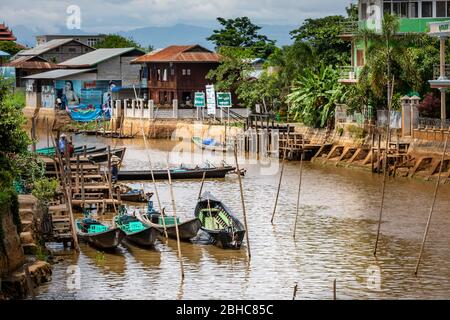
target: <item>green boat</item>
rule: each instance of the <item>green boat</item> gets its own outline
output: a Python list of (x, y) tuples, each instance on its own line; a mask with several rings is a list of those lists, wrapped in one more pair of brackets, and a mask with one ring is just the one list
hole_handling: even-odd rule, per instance
[(93, 218), (86, 217), (83, 219), (77, 219), (75, 224), (76, 228), (77, 235), (80, 240), (86, 242), (91, 245), (99, 249), (104, 250), (111, 250), (116, 248), (121, 242), (124, 237), (123, 233), (120, 229), (116, 228), (112, 228), (101, 223)]
[(161, 235), (161, 231), (154, 227), (150, 227), (145, 225), (140, 221), (138, 220), (136, 216), (128, 214), (125, 206), (121, 206), (119, 209), (119, 214), (114, 219), (115, 225), (125, 233), (125, 240), (139, 246), (143, 246), (147, 247), (154, 246), (156, 240), (159, 235)]

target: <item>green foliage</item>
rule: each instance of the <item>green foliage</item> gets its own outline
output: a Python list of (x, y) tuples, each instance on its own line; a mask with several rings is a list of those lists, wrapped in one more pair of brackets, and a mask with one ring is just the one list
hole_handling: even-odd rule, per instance
[(4, 241), (4, 232), (2, 222), (2, 215), (9, 212), (12, 214), (13, 222), (15, 225), (18, 233), (22, 232), (21, 231), (21, 222), (19, 212), (19, 206), (17, 194), (15, 192), (12, 188), (7, 188), (9, 189), (0, 190), (0, 254), (5, 252), (4, 244), (3, 239)]
[(331, 66), (326, 66), (322, 64), (317, 68), (311, 68), (305, 69), (303, 74), (295, 81), (292, 88), (292, 92), (288, 95), (287, 102), (291, 104), (290, 112), (294, 115), (294, 119), (299, 120), (308, 126), (321, 127), (327, 126), (334, 116), (336, 104), (341, 102), (346, 96), (344, 87), (338, 83), (339, 73), (336, 69)]
[(342, 64), (344, 61), (348, 60), (351, 46), (350, 41), (345, 41), (339, 37), (343, 30), (344, 23), (350, 21), (350, 19), (339, 15), (337, 16), (329, 16), (322, 18), (314, 19), (308, 18), (299, 28), (292, 31), (290, 33), (295, 42), (307, 42), (314, 48), (317, 54), (317, 58), (327, 65), (329, 64), (334, 65)]
[(275, 41), (268, 39), (267, 36), (259, 34), (260, 27), (252, 23), (248, 17), (239, 17), (235, 19), (227, 19), (219, 17), (217, 19), (223, 29), (217, 29), (213, 30), (213, 34), (206, 40), (213, 42), (218, 49), (223, 47), (244, 48), (250, 49), (255, 56), (261, 58), (266, 58), (275, 51)]
[(49, 201), (54, 199), (59, 183), (57, 179), (53, 178), (49, 179), (50, 178), (43, 178), (34, 182), (34, 187), (32, 191), (32, 193), (40, 202), (44, 202)]
[(240, 85), (236, 91), (239, 99), (243, 104), (245, 106), (250, 109), (254, 108), (255, 104), (266, 105), (268, 110), (275, 110), (279, 108), (282, 102), (281, 98), (281, 89), (278, 74), (271, 75), (264, 71), (260, 78), (250, 81), (245, 81)]
[(31, 192), (34, 182), (43, 178), (45, 174), (45, 163), (35, 154), (28, 152), (24, 153), (16, 154), (10, 156), (11, 161), (14, 163), (13, 170), (13, 175), (14, 173), (16, 183), (18, 184), (25, 193)]
[(122, 36), (115, 34), (108, 34), (102, 41), (98, 42), (95, 46), (95, 48), (99, 49), (100, 48), (129, 48), (133, 47), (144, 51), (154, 48), (150, 46), (149, 47), (148, 49), (144, 48), (139, 44), (131, 38), (126, 38)]
[(210, 70), (206, 78), (210, 80), (214, 81), (216, 90), (219, 91), (235, 91), (239, 85), (246, 81), (250, 73), (253, 69), (251, 63), (251, 61), (254, 57), (252, 50), (245, 48), (221, 47), (218, 52), (222, 57), (221, 64), (215, 69)]
[(349, 125), (347, 128), (347, 129), (351, 136), (357, 139), (363, 139), (366, 135), (366, 131), (362, 128), (358, 126), (354, 125)]
[(23, 48), (16, 43), (12, 41), (0, 41), (0, 50), (8, 53), (12, 56), (14, 55), (23, 49)]

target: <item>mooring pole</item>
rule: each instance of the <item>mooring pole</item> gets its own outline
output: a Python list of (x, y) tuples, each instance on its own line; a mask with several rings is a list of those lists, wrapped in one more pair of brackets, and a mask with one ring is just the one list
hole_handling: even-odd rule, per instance
[(295, 300), (296, 298), (297, 293), (298, 289), (298, 283), (296, 283), (294, 287), (293, 296), (292, 300)]
[(245, 228), (246, 230), (246, 237), (247, 245), (248, 255), (249, 261), (251, 258), (251, 251), (249, 237), (249, 232), (246, 213), (244, 195), (242, 182), (237, 155), (237, 141), (235, 140), (234, 150), (234, 154), (239, 184), (240, 190), (241, 199), (243, 212)]
[(288, 142), (289, 138), (288, 138), (289, 133), (287, 133), (286, 140), (284, 145), (285, 147), (283, 157), (281, 170), (279, 179), (276, 197), (273, 211), (271, 221), (272, 226), (273, 224), (275, 215), (278, 201), (280, 191), (281, 187), (282, 179), (284, 171), (286, 155), (288, 146)]
[(446, 139), (444, 144), (444, 148), (441, 161), (439, 174), (436, 183), (432, 202), (426, 226), (424, 233), (421, 247), (420, 251), (415, 270), (415, 276), (417, 276), (422, 256), (426, 240), (430, 225), (432, 216), (434, 209), (437, 196), (440, 184), (443, 167), (444, 162), (447, 149), (448, 140), (449, 138), (449, 134), (447, 134)]
[(297, 198), (296, 211), (296, 216), (294, 226), (293, 237), (295, 241), (297, 225), (300, 206), (300, 200), (302, 181), (303, 169), (304, 151), (302, 151), (300, 165), (299, 182)]
[(388, 172), (388, 155), (389, 149), (390, 127), (390, 114), (392, 97), (394, 86), (394, 81), (392, 81), (392, 86), (390, 94), (390, 99), (388, 104), (387, 127), (386, 145), (385, 150), (384, 156), (383, 173), (383, 178), (381, 196), (381, 201), (379, 215), (378, 223), (376, 240), (373, 254), (376, 256), (379, 239), (383, 212), (385, 196), (386, 183)]
[(198, 197), (199, 200), (201, 197), (202, 190), (203, 188), (206, 175), (206, 171), (203, 172), (203, 173), (201, 185)]
[(182, 256), (181, 249), (179, 232), (178, 225), (176, 210), (176, 206), (174, 196), (172, 182), (169, 164), (168, 160), (167, 162), (167, 169), (171, 199), (173, 211), (175, 227), (177, 240), (178, 255), (180, 264), (181, 275), (182, 281), (184, 278), (184, 270)]

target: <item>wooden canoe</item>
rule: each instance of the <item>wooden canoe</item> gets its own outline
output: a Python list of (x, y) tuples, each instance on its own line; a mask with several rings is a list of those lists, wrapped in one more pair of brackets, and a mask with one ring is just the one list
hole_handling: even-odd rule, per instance
[[(178, 227), (179, 235), (181, 241), (188, 241), (196, 236), (201, 226), (201, 222), (198, 218), (194, 218), (183, 222), (178, 223)], [(142, 213), (137, 214), (137, 218), (145, 225), (149, 227), (155, 227), (163, 234), (164, 230), (164, 226), (160, 220), (161, 214), (157, 212), (153, 212), (152, 214)], [(172, 217), (165, 216), (166, 226), (165, 224), (168, 237), (173, 239), (177, 239), (176, 228)]]
[(121, 229), (125, 234), (125, 240), (130, 242), (136, 245), (146, 247), (153, 247), (158, 237), (161, 233), (158, 229), (154, 227), (150, 227), (146, 226), (135, 217), (130, 215), (120, 214), (114, 218), (115, 223), (117, 227)]
[(241, 247), (244, 237), (246, 231), (243, 225), (222, 202), (213, 197), (209, 192), (205, 192), (199, 200), (195, 209), (195, 215), (200, 221), (202, 226), (201, 229), (209, 235), (212, 244), (224, 249), (238, 249)]
[[(206, 178), (224, 178), (228, 173), (236, 171), (236, 168), (231, 166), (224, 166), (226, 167), (210, 168), (182, 169), (170, 169), (171, 179), (177, 180), (182, 179), (202, 179), (204, 171)], [(127, 171), (121, 170), (118, 174), (118, 181), (147, 181), (152, 180), (151, 173), (150, 171)], [(168, 176), (166, 168), (161, 170), (153, 170), (155, 180), (168, 180)]]
[(77, 235), (80, 241), (83, 241), (99, 249), (104, 250), (111, 250), (116, 248), (120, 244), (123, 239), (125, 235), (119, 228), (112, 228), (102, 224), (95, 219), (87, 218), (82, 219), (77, 219), (75, 224), (76, 228)]

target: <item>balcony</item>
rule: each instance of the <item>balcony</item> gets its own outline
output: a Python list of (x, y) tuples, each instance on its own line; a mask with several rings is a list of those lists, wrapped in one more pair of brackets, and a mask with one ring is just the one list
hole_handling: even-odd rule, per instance
[(338, 36), (344, 39), (349, 39), (353, 37), (357, 32), (359, 27), (359, 22), (355, 20), (356, 21), (350, 21), (342, 22), (340, 23), (341, 31), (340, 35)]
[(360, 74), (360, 67), (350, 66), (341, 66), (343, 67), (339, 67), (339, 74), (340, 72), (339, 82), (345, 84), (354, 84), (358, 82), (359, 72)]
[(434, 65), (433, 68), (433, 79), (429, 81), (431, 89), (432, 88), (450, 88), (450, 64), (446, 64), (445, 67), (444, 79), (440, 78), (440, 65)]

